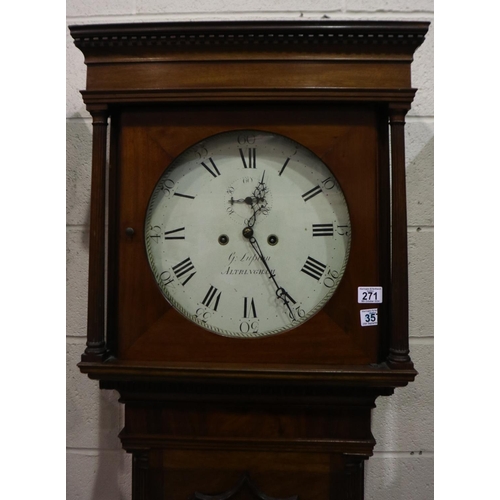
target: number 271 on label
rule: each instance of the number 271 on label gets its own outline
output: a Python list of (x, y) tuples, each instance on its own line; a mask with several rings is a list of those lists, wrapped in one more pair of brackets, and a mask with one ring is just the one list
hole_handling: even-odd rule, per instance
[(382, 287), (358, 287), (358, 303), (382, 303)]
[(365, 327), (366, 326), (374, 326), (378, 325), (378, 310), (376, 309), (368, 309), (364, 310), (360, 311), (361, 326)]

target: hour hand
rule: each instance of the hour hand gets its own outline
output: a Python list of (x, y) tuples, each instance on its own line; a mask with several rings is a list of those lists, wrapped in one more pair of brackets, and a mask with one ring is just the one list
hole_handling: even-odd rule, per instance
[(249, 197), (238, 199), (234, 199), (232, 196), (231, 199), (230, 198), (229, 203), (233, 204), (236, 203), (244, 203), (251, 206), (257, 201), (261, 201), (261, 199), (249, 196)]

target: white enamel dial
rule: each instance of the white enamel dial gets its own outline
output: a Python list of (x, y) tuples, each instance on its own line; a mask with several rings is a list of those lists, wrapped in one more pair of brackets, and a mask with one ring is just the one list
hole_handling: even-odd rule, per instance
[(160, 178), (151, 196), (145, 222), (145, 242), (149, 263), (156, 281), (165, 298), (184, 316), (206, 329), (224, 336), (244, 338), (272, 335), (294, 328), (310, 318), (323, 307), (332, 296), (342, 277), (347, 263), (350, 243), (350, 223), (347, 205), (339, 184), (327, 166), (309, 150), (289, 138), (265, 132), (241, 130), (212, 136), (191, 147), (174, 160)]

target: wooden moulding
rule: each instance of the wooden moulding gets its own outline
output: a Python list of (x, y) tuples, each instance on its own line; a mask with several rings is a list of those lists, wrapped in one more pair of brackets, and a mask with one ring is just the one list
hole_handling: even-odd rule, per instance
[(300, 56), (311, 52), (322, 54), (322, 48), (327, 55), (353, 53), (353, 54), (374, 53), (385, 54), (386, 58), (396, 58), (397, 55), (409, 57), (423, 41), (430, 23), (424, 22), (375, 21), (340, 21), (322, 20), (320, 21), (259, 21), (143, 23), (121, 24), (77, 25), (68, 27), (77, 47), (96, 60), (101, 58), (132, 53), (126, 49), (131, 48), (136, 52), (162, 54), (166, 57), (172, 57), (177, 52), (183, 52), (189, 47), (189, 54), (185, 54), (183, 58), (193, 58), (199, 53), (206, 50), (228, 56), (242, 50), (251, 55), (253, 50), (262, 53), (276, 53), (286, 48)]
[[(276, 383), (280, 388), (290, 384), (304, 383), (308, 387), (330, 387), (347, 386), (370, 387), (380, 389), (406, 386), (408, 382), (413, 381), (417, 373), (413, 368), (390, 368), (385, 364), (370, 366), (343, 366), (335, 367), (313, 366), (295, 366), (291, 367), (277, 366), (254, 366), (246, 369), (240, 366), (209, 364), (185, 363), (181, 366), (164, 364), (142, 364), (121, 362), (110, 358), (107, 363), (81, 362), (79, 366), (81, 371), (88, 374), (90, 378), (96, 379), (110, 383), (115, 380), (118, 386), (121, 382), (137, 381), (140, 385), (140, 381), (149, 385), (153, 382), (190, 383), (198, 382), (204, 384), (216, 385), (220, 383), (225, 384), (255, 384), (259, 385)], [(204, 393), (204, 388), (200, 388), (200, 393)]]
[(424, 39), (429, 24), (422, 22), (386, 22), (326, 21), (282, 22), (247, 22), (163, 23), (69, 26), (76, 45), (84, 53), (87, 66), (87, 88), (83, 95), (86, 103), (171, 102), (219, 100), (230, 101), (267, 100), (339, 100), (402, 101), (411, 102), (415, 90), (411, 88), (410, 67), (414, 52)]

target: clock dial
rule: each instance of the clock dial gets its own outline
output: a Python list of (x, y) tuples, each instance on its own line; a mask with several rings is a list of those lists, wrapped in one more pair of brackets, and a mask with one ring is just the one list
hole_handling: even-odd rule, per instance
[(340, 185), (328, 167), (308, 149), (284, 136), (258, 131), (233, 131), (212, 136), (186, 150), (164, 171), (153, 192), (148, 206), (145, 224), (145, 242), (149, 263), (156, 281), (165, 298), (184, 316), (211, 332), (230, 337), (260, 337), (287, 331), (303, 323), (321, 309), (332, 296), (342, 277), (347, 263), (350, 243), (350, 225), (348, 209)]

